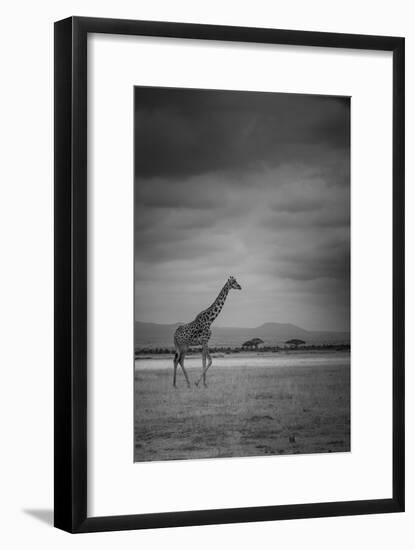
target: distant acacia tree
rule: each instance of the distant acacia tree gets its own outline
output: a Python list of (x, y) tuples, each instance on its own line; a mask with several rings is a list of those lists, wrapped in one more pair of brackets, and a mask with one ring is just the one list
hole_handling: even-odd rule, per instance
[(263, 344), (264, 343), (262, 339), (258, 338), (254, 338), (252, 339), (247, 341), (242, 344), (242, 348), (254, 350), (258, 350), (258, 348), (259, 344)]
[(306, 342), (300, 339), (291, 339), (285, 342), (285, 344), (287, 344), (291, 346), (292, 348), (297, 349), (300, 345), (304, 345)]

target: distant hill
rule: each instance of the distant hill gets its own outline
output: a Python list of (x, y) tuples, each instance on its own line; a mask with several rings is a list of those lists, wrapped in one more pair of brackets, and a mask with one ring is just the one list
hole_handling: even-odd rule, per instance
[[(270, 322), (254, 328), (238, 327), (228, 327), (212, 326), (212, 336), (210, 341), (210, 345), (215, 346), (225, 346), (234, 347), (241, 346), (243, 342), (254, 337), (258, 337), (262, 339), (266, 345), (271, 345), (282, 344), (287, 340), (295, 338), (299, 338), (310, 344), (339, 343), (350, 343), (350, 332), (320, 331), (309, 331), (292, 324), (284, 323), (276, 323)], [(173, 347), (173, 338), (176, 328), (183, 323), (163, 324), (140, 322), (135, 322), (135, 348), (156, 347)]]

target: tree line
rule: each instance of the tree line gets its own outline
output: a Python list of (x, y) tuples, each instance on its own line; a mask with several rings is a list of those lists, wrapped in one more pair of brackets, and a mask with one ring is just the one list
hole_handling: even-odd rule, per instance
[[(247, 351), (256, 351), (260, 353), (271, 352), (287, 352), (300, 350), (308, 351), (319, 350), (346, 351), (350, 350), (350, 344), (307, 344), (301, 340), (293, 339), (296, 341), (290, 340), (286, 341), (284, 346), (278, 345), (263, 345), (259, 348), (259, 342), (257, 347), (250, 345), (242, 345), (241, 347), (221, 346), (217, 346), (209, 347), (210, 353), (219, 353), (228, 354), (243, 353)], [(158, 355), (164, 355), (176, 353), (175, 352), (174, 348), (162, 347), (143, 347), (141, 348), (136, 348), (135, 355), (151, 354)], [(201, 353), (202, 349), (201, 347), (195, 347), (188, 350), (189, 355)]]

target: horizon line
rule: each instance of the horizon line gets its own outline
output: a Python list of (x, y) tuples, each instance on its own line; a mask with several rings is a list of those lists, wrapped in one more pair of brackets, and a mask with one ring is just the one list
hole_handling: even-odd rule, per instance
[[(329, 329), (306, 329), (294, 323), (290, 322), (267, 321), (259, 325), (253, 326), (241, 326), (219, 325), (215, 325), (214, 328), (231, 329), (246, 329), (251, 330), (260, 328), (265, 325), (269, 324), (290, 325), (296, 328), (310, 333), (315, 332), (326, 332), (331, 333), (335, 332), (340, 333), (350, 333), (350, 329), (335, 329), (337, 330)], [(181, 325), (187, 323), (181, 321), (160, 323), (155, 321), (142, 321), (134, 319), (134, 323), (141, 322), (139, 323), (155, 324), (160, 326), (175, 325)]]

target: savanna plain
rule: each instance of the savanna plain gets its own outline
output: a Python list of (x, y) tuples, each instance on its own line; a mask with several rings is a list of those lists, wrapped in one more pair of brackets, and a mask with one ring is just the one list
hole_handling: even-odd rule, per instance
[(151, 461), (230, 457), (341, 452), (350, 451), (350, 351), (298, 352), (263, 354), (248, 353), (213, 357), (213, 364), (207, 374), (208, 387), (194, 385), (201, 373), (201, 357), (193, 356), (186, 359), (185, 366), (191, 380), (191, 388), (187, 387), (183, 374), (178, 370), (177, 389), (172, 386), (173, 356), (137, 358), (135, 362), (135, 399), (134, 403), (135, 425), (135, 461)]

